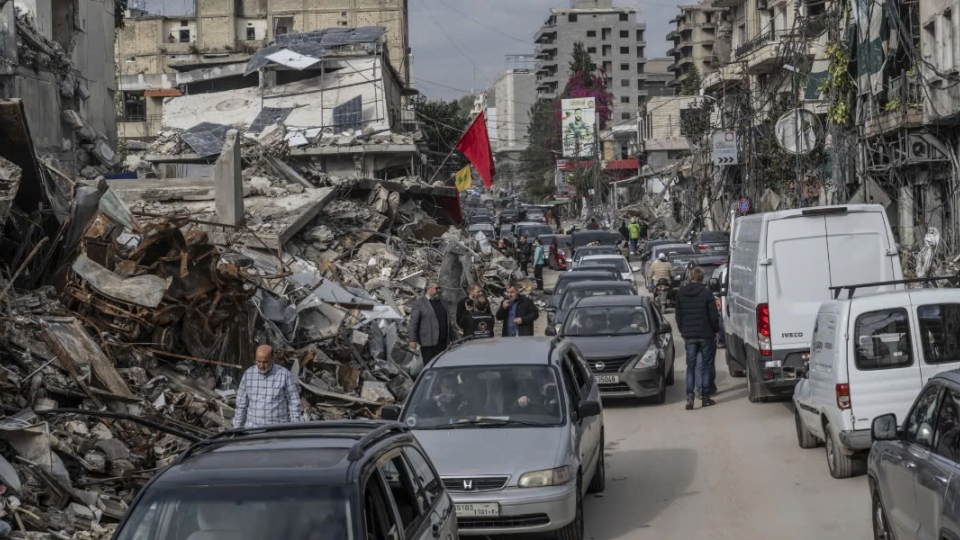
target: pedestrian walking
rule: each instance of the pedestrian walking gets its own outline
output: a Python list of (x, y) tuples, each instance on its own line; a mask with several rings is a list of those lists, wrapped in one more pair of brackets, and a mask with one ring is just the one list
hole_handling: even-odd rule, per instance
[(515, 285), (511, 285), (508, 289), (508, 297), (502, 303), (496, 315), (497, 320), (503, 321), (502, 337), (533, 336), (534, 332), (534, 323), (539, 316), (539, 312), (533, 302), (528, 298), (519, 294), (519, 288)]
[(470, 339), (481, 339), (495, 337), (493, 333), (495, 321), (488, 301), (484, 293), (481, 290), (474, 299), (470, 300), (466, 303), (466, 310), (461, 318), (458, 319), (458, 323), (464, 330), (464, 337)]
[(428, 283), (424, 296), (415, 301), (412, 309), (408, 331), (410, 340), (409, 345), (411, 349), (420, 348), (424, 363), (428, 362), (446, 349), (449, 343), (455, 336), (452, 319), (440, 299), (440, 288), (438, 282), (432, 281)]
[(557, 207), (554, 210), (553, 219), (554, 217), (557, 232), (561, 232), (561, 222), (560, 209), (561, 208)]
[(541, 239), (537, 238), (534, 242), (534, 251), (533, 256), (534, 274), (536, 282), (536, 290), (543, 291), (543, 272), (545, 261), (546, 263), (544, 250)]
[(529, 277), (528, 267), (532, 257), (532, 245), (527, 240), (527, 236), (525, 235), (521, 237), (519, 245), (517, 246), (516, 253), (518, 262), (521, 268), (522, 273), (525, 277)]
[(629, 234), (629, 230), (626, 221), (622, 221), (618, 231), (624, 241), (628, 240)]
[(641, 234), (641, 227), (636, 216), (631, 221), (630, 225), (627, 227), (631, 254), (638, 254), (638, 245)]
[(686, 356), (686, 390), (687, 394), (686, 409), (693, 410), (696, 391), (699, 387), (703, 407), (716, 405), (710, 396), (715, 393), (715, 370), (716, 336), (719, 326), (719, 317), (714, 296), (703, 283), (704, 273), (698, 266), (691, 271), (691, 282), (680, 289), (677, 296), (676, 319), (681, 335), (684, 340)]
[(276, 424), (295, 422), (300, 422), (301, 403), (296, 384), (290, 371), (274, 362), (272, 347), (268, 345), (262, 345), (256, 349), (256, 364), (245, 371), (237, 391), (236, 404), (233, 421), (234, 428), (253, 428)]

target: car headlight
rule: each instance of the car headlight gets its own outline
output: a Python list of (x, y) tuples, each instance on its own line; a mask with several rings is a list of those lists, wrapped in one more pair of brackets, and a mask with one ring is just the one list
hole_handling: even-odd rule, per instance
[(557, 468), (553, 469), (529, 472), (522, 475), (518, 482), (518, 487), (523, 488), (531, 488), (563, 485), (571, 481), (572, 477), (571, 467), (567, 466)]
[(649, 347), (646, 352), (642, 355), (640, 359), (635, 366), (635, 369), (639, 369), (652, 367), (656, 365), (658, 357), (658, 350), (654, 347)]

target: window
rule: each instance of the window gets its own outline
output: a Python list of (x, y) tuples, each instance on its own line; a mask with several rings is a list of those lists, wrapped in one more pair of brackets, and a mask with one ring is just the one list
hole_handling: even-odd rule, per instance
[(588, 36), (586, 37), (596, 37), (597, 34), (595, 30), (588, 30), (586, 35)]
[(636, 39), (639, 43), (640, 42), (644, 41), (644, 31), (642, 30), (637, 30), (636, 33)]
[(619, 20), (622, 21), (629, 21), (629, 14), (627, 13), (620, 13), (619, 16)]
[(188, 25), (188, 21), (180, 21), (180, 26), (183, 27), (187, 27)]
[(631, 118), (631, 113), (622, 113), (621, 116), (621, 120), (630, 120)]
[(563, 383), (566, 388), (572, 410), (576, 411), (577, 405), (580, 401), (580, 391), (576, 381), (572, 366), (570, 364), (569, 359), (565, 358), (561, 363), (561, 367)]
[(569, 14), (568, 17), (568, 22), (572, 23), (577, 22), (578, 18), (577, 14)]
[(928, 364), (940, 364), (960, 361), (960, 327), (957, 323), (960, 312), (960, 304), (921, 305), (917, 310), (922, 344), (922, 353), (924, 362)]
[(637, 102), (636, 102), (638, 106), (642, 106), (645, 102), (645, 97), (643, 96), (637, 96)]
[(621, 96), (620, 101), (622, 103), (626, 104), (630, 103), (630, 97), (628, 96)]
[(622, 79), (620, 85), (622, 87), (629, 87), (630, 85), (630, 80), (628, 79)]
[(190, 41), (190, 30), (188, 29), (183, 29), (179, 30), (179, 42), (182, 43), (189, 43)]
[[(711, 23), (712, 21), (713, 13), (708, 11), (706, 12), (705, 13), (705, 22), (707, 23)], [(801, 127), (803, 125), (801, 121), (800, 123)]]
[(612, 29), (610, 28), (603, 28), (601, 33), (603, 41), (604, 40), (609, 40), (611, 37), (612, 33)]
[(393, 513), (390, 500), (385, 487), (381, 475), (375, 472), (368, 479), (363, 491), (363, 509), (366, 537), (371, 538), (395, 539), (399, 538), (400, 532)]
[(943, 12), (943, 19), (942, 23), (943, 33), (943, 45), (939, 48), (941, 52), (941, 67), (947, 71), (954, 71), (955, 66), (954, 61), (955, 33), (952, 18), (952, 11), (948, 9)]
[(608, 61), (604, 61), (606, 62), (603, 62), (603, 67), (604, 71), (608, 74), (612, 73), (612, 62)]
[(443, 493), (443, 486), (427, 460), (420, 451), (413, 447), (405, 447), (404, 452), (418, 481), (419, 486), (418, 495), (422, 502), (424, 508), (430, 508)]
[(274, 35), (284, 35), (292, 32), (293, 28), (293, 17), (276, 17), (274, 20)]
[(917, 400), (912, 410), (903, 423), (903, 440), (923, 446), (932, 446), (934, 434), (933, 425), (936, 412), (937, 399), (941, 387), (936, 384), (927, 387)]
[(394, 501), (400, 517), (402, 525), (408, 536), (417, 528), (424, 513), (416, 498), (416, 487), (407, 465), (398, 452), (394, 457), (379, 467), (382, 473)]
[(936, 425), (936, 431), (933, 442), (933, 448), (936, 453), (954, 462), (960, 462), (960, 392), (948, 388), (944, 390)]
[(576, 357), (571, 350), (564, 357), (564, 366), (572, 372), (577, 385), (579, 389), (584, 390), (586, 389), (588, 380), (587, 377), (587, 373), (584, 373)]
[(256, 32), (255, 28), (251, 27), (247, 27), (246, 30), (246, 40), (248, 41), (252, 41), (256, 39)]
[(643, 47), (637, 47), (637, 54), (638, 58), (644, 58), (645, 48)]
[(625, 63), (621, 63), (620, 66), (620, 70), (623, 71), (629, 71), (630, 69), (630, 64)]
[(123, 121), (130, 122), (142, 122), (146, 121), (146, 114), (145, 99), (142, 94), (134, 94), (123, 92), (124, 108)]
[(602, 48), (602, 54), (603, 56), (607, 56), (611, 55), (612, 51), (612, 46), (610, 45), (603, 45)]
[(629, 54), (630, 52), (630, 48), (628, 47), (620, 47), (620, 54)]
[(588, 47), (587, 50), (587, 52), (591, 54), (595, 54), (597, 51), (596, 47)]
[(643, 63), (637, 63), (637, 74), (643, 74), (645, 69), (645, 64)]
[(891, 369), (906, 367), (912, 365), (910, 333), (907, 310), (898, 308), (867, 313), (859, 316), (856, 321), (855, 338), (856, 355), (855, 362), (857, 369), (864, 370)]
[(619, 34), (620, 36), (620, 38), (629, 38), (629, 31), (627, 30), (621, 30)]

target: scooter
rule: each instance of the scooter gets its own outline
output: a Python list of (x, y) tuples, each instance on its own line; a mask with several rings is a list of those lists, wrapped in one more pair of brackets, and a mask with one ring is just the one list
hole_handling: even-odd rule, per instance
[(669, 305), (670, 292), (672, 288), (670, 281), (664, 278), (662, 278), (657, 282), (654, 294), (654, 299), (661, 311), (665, 311)]

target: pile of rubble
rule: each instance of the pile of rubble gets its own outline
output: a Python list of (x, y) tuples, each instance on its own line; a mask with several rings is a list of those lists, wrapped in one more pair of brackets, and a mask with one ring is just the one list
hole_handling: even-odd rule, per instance
[(635, 217), (649, 226), (648, 238), (656, 238), (661, 236), (670, 237), (677, 237), (684, 231), (685, 227), (674, 219), (671, 204), (660, 194), (647, 194), (639, 202), (620, 208), (618, 212), (618, 221), (629, 221)]

